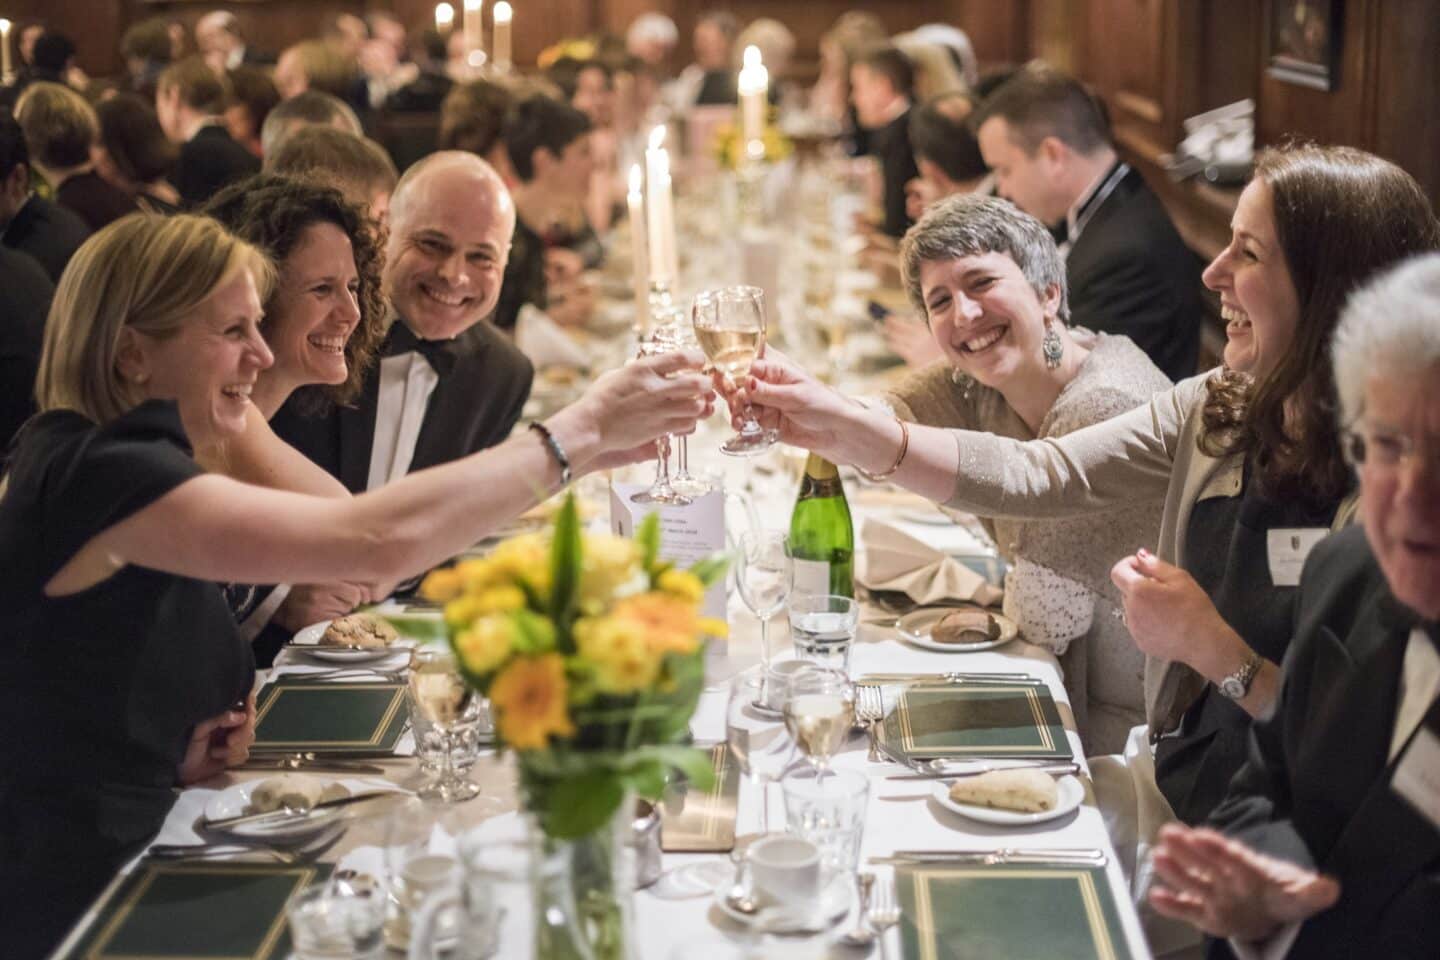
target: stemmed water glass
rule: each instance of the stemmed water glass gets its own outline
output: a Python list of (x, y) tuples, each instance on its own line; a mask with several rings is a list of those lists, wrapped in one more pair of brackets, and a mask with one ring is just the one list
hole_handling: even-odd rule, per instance
[(770, 689), (771, 684), (784, 681), (784, 677), (771, 677), (763, 666), (736, 677), (732, 685), (727, 705), (726, 734), (728, 748), (745, 773), (757, 786), (759, 793), (759, 829), (762, 834), (769, 833), (767, 792), (768, 784), (779, 779), (790, 764), (794, 754), (795, 745), (783, 723), (778, 722), (767, 706), (767, 702), (776, 691)]
[[(763, 353), (766, 327), (763, 290), (750, 286), (732, 286), (702, 292), (696, 296), (692, 308), (692, 323), (698, 342), (708, 358), (733, 386), (738, 386), (748, 378), (752, 362)], [(763, 428), (756, 419), (751, 406), (747, 401), (740, 431), (721, 446), (722, 452), (734, 456), (754, 456), (768, 451), (778, 440), (778, 432)]]
[(742, 598), (749, 609), (760, 620), (762, 665), (768, 666), (771, 660), (771, 648), (768, 636), (768, 620), (783, 610), (791, 592), (793, 580), (793, 566), (788, 537), (784, 532), (772, 530), (750, 530), (743, 534), (740, 541), (736, 567), (736, 581)]
[[(666, 435), (656, 439), (657, 457), (655, 479), (647, 490), (632, 495), (631, 502), (685, 505), (692, 502), (692, 497), (677, 489), (672, 482), (670, 471), (671, 436)], [(639, 357), (656, 356), (673, 351), (680, 347), (679, 324), (660, 324), (655, 327), (647, 337), (640, 339)]]
[(474, 799), (481, 791), (480, 785), (460, 775), (455, 762), (455, 754), (465, 729), (477, 722), (482, 704), (480, 695), (460, 674), (453, 654), (448, 649), (430, 648), (413, 652), (408, 684), (409, 699), (416, 715), (426, 721), (442, 740), (441, 767), (437, 777), (418, 791), (419, 797), (447, 802), (458, 802)]

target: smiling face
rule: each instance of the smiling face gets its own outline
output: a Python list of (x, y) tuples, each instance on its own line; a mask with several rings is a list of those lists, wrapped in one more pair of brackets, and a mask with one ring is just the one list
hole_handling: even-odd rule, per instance
[(590, 66), (580, 71), (577, 78), (576, 89), (571, 105), (585, 113), (596, 127), (607, 127), (613, 121), (613, 110), (614, 92), (610, 79), (603, 69), (597, 66)]
[(1047, 316), (1053, 317), (1060, 303), (1058, 290), (1042, 301), (1015, 262), (1007, 253), (992, 252), (946, 260), (924, 261), (919, 266), (920, 285), (933, 338), (951, 364), (985, 385), (1001, 391), (1013, 376), (1043, 364), (1041, 345)]
[(127, 364), (142, 381), (146, 398), (176, 400), (185, 430), (193, 446), (201, 448), (240, 434), (244, 429), (252, 389), (260, 372), (272, 365), (274, 357), (258, 330), (263, 312), (250, 271), (242, 271), (218, 287), (169, 338), (160, 339), (130, 330), (126, 351), (132, 359)]
[(343, 349), (361, 319), (357, 297), (359, 282), (351, 240), (339, 226), (324, 221), (305, 228), (290, 253), (280, 265), (279, 282), (264, 324), (266, 338), (276, 358), (270, 376), (282, 378), (291, 388), (313, 383), (342, 384), (349, 375)]
[(1276, 231), (1270, 187), (1257, 178), (1242, 191), (1232, 222), (1232, 242), (1208, 267), (1202, 278), (1207, 287), (1219, 293), (1227, 340), (1223, 356), (1226, 367), (1262, 380), (1274, 371), (1293, 343), (1300, 312), (1299, 299)]
[[(1367, 438), (1367, 455), (1360, 469), (1362, 518), (1369, 542), (1395, 598), (1428, 619), (1440, 619), (1440, 368), (1433, 367), (1422, 376), (1372, 377), (1367, 384), (1361, 431)], [(1407, 458), (1396, 455), (1407, 442), (1414, 449)]]
[(393, 307), (418, 337), (437, 340), (453, 338), (491, 313), (497, 302), (515, 223), (514, 206), (497, 177), (481, 175), (467, 162), (476, 160), (468, 154), (455, 162), (439, 161), (406, 187), (403, 199), (399, 193), (392, 197), (390, 237), (386, 247), (385, 288)]

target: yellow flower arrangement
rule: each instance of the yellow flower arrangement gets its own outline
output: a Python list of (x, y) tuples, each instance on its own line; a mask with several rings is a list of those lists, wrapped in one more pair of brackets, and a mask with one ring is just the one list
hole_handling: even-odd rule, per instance
[[(719, 162), (724, 169), (737, 170), (747, 157), (747, 146), (738, 128), (731, 123), (718, 127), (715, 132), (714, 149)], [(769, 163), (777, 163), (789, 157), (794, 151), (794, 143), (780, 131), (777, 126), (767, 123), (762, 131), (761, 142), (764, 148), (762, 160)]]
[(711, 559), (684, 571), (658, 559), (659, 517), (649, 517), (632, 539), (582, 533), (573, 498), (565, 501), (551, 531), (505, 539), (489, 556), (463, 559), (451, 567), (432, 571), (421, 584), (421, 596), (443, 606), (445, 627), (465, 680), (489, 696), (500, 746), (517, 752), (527, 804), (548, 836), (573, 838), (595, 830), (613, 814), (627, 790), (657, 798), (670, 768), (680, 768), (694, 783), (705, 784), (712, 776), (706, 755), (683, 746), (703, 682), (703, 654), (706, 637), (725, 635), (725, 624), (699, 615), (706, 588), (723, 574), (725, 562)]

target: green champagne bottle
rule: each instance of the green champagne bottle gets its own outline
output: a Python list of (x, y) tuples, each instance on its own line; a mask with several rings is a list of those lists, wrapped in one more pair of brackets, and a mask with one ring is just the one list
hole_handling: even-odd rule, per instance
[(808, 458), (791, 521), (790, 540), (794, 569), (793, 588), (795, 593), (831, 594), (854, 598), (854, 573), (853, 569), (854, 535), (852, 518), (841, 480), (835, 465), (813, 453)]

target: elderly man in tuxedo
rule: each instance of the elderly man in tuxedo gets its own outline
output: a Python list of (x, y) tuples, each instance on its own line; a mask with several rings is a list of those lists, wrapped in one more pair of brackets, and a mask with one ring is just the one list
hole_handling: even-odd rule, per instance
[[(503, 181), (487, 163), (467, 151), (437, 152), (409, 168), (392, 193), (384, 282), (394, 320), (356, 402), (314, 418), (288, 402), (271, 421), (275, 432), (337, 478), (354, 494), (377, 487), (413, 471), (455, 460), (498, 443), (509, 435), (528, 397), (534, 370), (528, 360), (487, 321), (497, 304), (515, 224), (515, 208)], [(275, 625), (290, 632), (310, 623), (340, 615), (372, 597), (366, 587), (354, 583), (285, 587), (271, 593), (246, 623), (252, 636), (273, 616)], [(272, 630), (256, 646), (262, 659), (280, 639)]]
[(1284, 664), (1281, 695), (1273, 717), (1253, 729), (1250, 755), (1208, 828), (1165, 827), (1153, 862), (1163, 886), (1151, 895), (1158, 911), (1193, 923), (1212, 936), (1211, 956), (1433, 958), (1440, 955), (1440, 598), (1440, 255), (1427, 255), (1399, 267), (1353, 296), (1335, 338), (1334, 360), (1348, 450), (1359, 471), (1363, 528), (1351, 528), (1316, 546), (1305, 566), (1298, 597), (1297, 633)]

